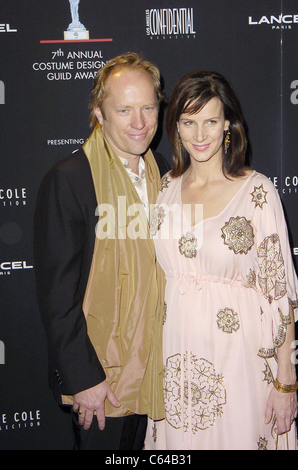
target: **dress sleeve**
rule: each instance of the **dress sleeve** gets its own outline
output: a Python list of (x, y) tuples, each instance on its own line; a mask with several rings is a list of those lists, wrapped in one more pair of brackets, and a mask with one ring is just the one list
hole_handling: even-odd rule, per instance
[[(289, 305), (293, 306), (296, 322), (298, 318), (297, 304), (298, 283), (291, 252), (287, 227), (283, 209), (279, 196), (274, 186), (270, 180), (265, 177), (261, 177), (253, 189), (251, 203), (255, 205), (254, 210), (253, 222), (256, 230), (257, 267), (256, 280), (257, 287), (261, 292), (264, 298), (264, 322), (272, 322), (274, 342), (274, 346), (277, 347), (281, 345), (285, 336), (286, 327), (290, 320), (289, 311)], [(270, 312), (270, 321), (266, 313)]]
[(82, 308), (82, 299), (80, 286), (82, 275), (82, 267), (86, 237), (86, 223), (83, 212), (71, 186), (63, 172), (56, 170), (51, 172), (44, 178), (39, 191), (35, 212), (34, 229), (34, 251), (37, 292), (40, 312), (45, 326), (48, 343), (50, 363), (53, 370), (48, 372), (59, 377), (59, 384), (62, 395), (70, 395), (94, 386), (106, 378), (104, 372), (88, 336), (85, 318)]

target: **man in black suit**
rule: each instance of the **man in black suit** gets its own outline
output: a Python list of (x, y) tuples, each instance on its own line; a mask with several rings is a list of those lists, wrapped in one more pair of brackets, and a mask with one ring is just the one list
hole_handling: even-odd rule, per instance
[[(134, 53), (127, 53), (112, 59), (98, 73), (90, 99), (91, 116), (94, 130), (81, 149), (53, 167), (43, 180), (39, 191), (35, 213), (34, 244), (37, 295), (49, 345), (49, 381), (58, 403), (72, 406), (77, 449), (142, 449), (148, 414), (158, 420), (163, 417), (161, 332), (162, 326), (164, 278), (155, 258), (154, 247), (149, 232), (150, 205), (155, 203), (160, 186), (160, 177), (169, 169), (167, 163), (159, 153), (153, 156), (149, 146), (157, 130), (159, 103), (162, 97), (158, 68)], [(151, 396), (161, 397), (160, 405), (152, 407)]]

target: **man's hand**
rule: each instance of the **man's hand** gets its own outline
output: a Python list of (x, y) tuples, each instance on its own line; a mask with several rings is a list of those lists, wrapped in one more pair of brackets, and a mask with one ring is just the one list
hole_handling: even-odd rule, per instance
[(96, 414), (98, 423), (99, 429), (103, 430), (105, 426), (105, 401), (107, 398), (114, 407), (120, 407), (120, 403), (110, 388), (107, 382), (103, 380), (103, 382), (89, 389), (87, 389), (74, 395), (74, 401), (73, 408), (74, 412), (78, 412), (78, 416), (79, 424), (86, 430), (90, 428), (94, 414)]

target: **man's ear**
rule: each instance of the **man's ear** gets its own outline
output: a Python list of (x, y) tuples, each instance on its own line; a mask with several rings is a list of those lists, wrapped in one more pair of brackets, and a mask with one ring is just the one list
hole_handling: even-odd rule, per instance
[(103, 114), (99, 107), (95, 107), (94, 106), (93, 111), (100, 125), (102, 125), (104, 120)]

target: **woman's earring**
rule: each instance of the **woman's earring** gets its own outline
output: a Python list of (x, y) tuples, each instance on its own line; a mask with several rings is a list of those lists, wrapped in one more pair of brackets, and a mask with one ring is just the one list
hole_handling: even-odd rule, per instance
[(230, 143), (230, 131), (228, 131), (230, 130), (226, 131), (224, 142), (225, 154), (229, 153), (228, 152), (229, 147)]

